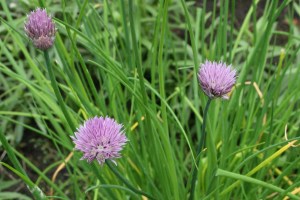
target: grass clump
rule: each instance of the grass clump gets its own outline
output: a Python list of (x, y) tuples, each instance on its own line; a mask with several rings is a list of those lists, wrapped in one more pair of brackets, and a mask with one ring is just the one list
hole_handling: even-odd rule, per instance
[[(0, 101), (1, 175), (0, 197), (27, 199), (33, 198), (92, 199), (187, 199), (299, 199), (299, 145), (299, 100), (300, 95), (299, 62), (299, 2), (286, 0), (248, 1), (243, 5), (236, 1), (161, 1), (140, 1), (126, 0), (93, 2), (89, 1), (41, 1), (24, 2), (1, 1), (0, 20)], [(94, 162), (79, 161), (83, 154), (75, 150), (71, 137), (81, 123), (96, 116), (108, 116), (123, 124), (128, 142), (115, 166), (110, 163), (101, 166)], [(199, 85), (197, 74), (201, 63), (207, 60), (232, 64), (238, 75), (235, 85), (229, 94), (229, 100), (214, 99), (207, 112), (206, 133), (206, 147), (198, 155), (196, 149), (201, 140), (200, 136), (207, 97)], [(56, 27), (55, 42), (47, 51), (35, 49), (23, 30), (27, 13), (39, 7), (44, 8), (51, 15)], [(197, 170), (194, 195), (191, 195), (193, 167)], [(28, 186), (29, 190), (22, 186), (20, 180)], [(14, 189), (14, 185), (19, 185), (20, 189)]]

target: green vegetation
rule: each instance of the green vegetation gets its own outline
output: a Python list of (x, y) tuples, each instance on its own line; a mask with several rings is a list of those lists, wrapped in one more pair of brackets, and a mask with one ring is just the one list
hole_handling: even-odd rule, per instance
[[(0, 199), (112, 199), (147, 199), (122, 182), (109, 167), (113, 167), (134, 187), (160, 200), (183, 200), (189, 198), (193, 167), (196, 162), (196, 149), (199, 143), (204, 109), (208, 99), (199, 86), (197, 75), (200, 64), (206, 60), (222, 61), (232, 65), (238, 72), (237, 83), (228, 100), (215, 99), (211, 102), (207, 117), (206, 129), (207, 133), (206, 149), (202, 150), (194, 199), (285, 199), (300, 199), (300, 159), (299, 155), (300, 123), (300, 60), (299, 53), (300, 45), (299, 28), (300, 2), (289, 0), (245, 1), (250, 6), (241, 6), (241, 1), (135, 0), (94, 1), (84, 0), (68, 1), (24, 0), (14, 1), (0, 1), (0, 173)], [(123, 125), (129, 141), (117, 162), (117, 166), (79, 161), (83, 153), (73, 150), (74, 145), (70, 137), (83, 121), (93, 116), (110, 116)], [(26, 14), (38, 7), (45, 7), (52, 16), (57, 28), (55, 46), (47, 51), (54, 75), (49, 74), (43, 52), (34, 48), (23, 30)], [(57, 91), (53, 90), (51, 79), (57, 85), (63, 100), (57, 98)], [(30, 189), (15, 190), (24, 184)]]

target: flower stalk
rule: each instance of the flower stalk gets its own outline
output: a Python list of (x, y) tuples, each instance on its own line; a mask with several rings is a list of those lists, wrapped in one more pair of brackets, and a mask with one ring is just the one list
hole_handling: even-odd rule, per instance
[[(200, 159), (201, 151), (205, 148), (206, 134), (205, 128), (206, 126), (207, 116), (208, 110), (212, 100), (213, 99), (209, 98), (206, 104), (205, 109), (203, 115), (203, 122), (201, 130), (201, 135), (199, 144), (197, 148), (196, 157), (196, 164), (200, 165)], [(193, 170), (193, 172), (191, 184), (191, 190), (189, 200), (193, 200), (194, 198), (194, 194), (198, 172), (199, 169), (194, 165)]]
[(193, 168), (192, 173), (191, 188), (190, 193), (189, 200), (194, 200), (194, 195), (198, 173), (198, 169), (196, 165), (201, 165), (200, 164), (201, 151), (205, 148), (206, 134), (205, 130), (207, 118), (208, 110), (212, 100), (216, 98), (229, 99), (228, 92), (229, 94), (236, 81), (236, 70), (222, 62), (213, 62), (206, 60), (201, 66), (198, 73), (198, 77), (199, 83), (203, 91), (209, 98), (206, 104), (203, 115), (203, 121), (200, 140), (196, 153), (196, 164)]
[(54, 91), (56, 97), (64, 115), (72, 131), (73, 131), (77, 128), (71, 119), (71, 118), (68, 112), (64, 102), (61, 94), (59, 90), (59, 88), (55, 79), (55, 77), (50, 61), (49, 54), (47, 50), (44, 50), (44, 55), (46, 63), (46, 67), (49, 74), (50, 79), (52, 87)]
[(123, 183), (131, 190), (137, 194), (142, 195), (148, 198), (148, 199), (155, 200), (155, 198), (149, 194), (140, 190), (136, 189), (133, 185), (131, 185), (127, 179), (121, 175), (121, 174), (115, 167), (110, 160), (106, 160), (105, 162), (109, 168)]

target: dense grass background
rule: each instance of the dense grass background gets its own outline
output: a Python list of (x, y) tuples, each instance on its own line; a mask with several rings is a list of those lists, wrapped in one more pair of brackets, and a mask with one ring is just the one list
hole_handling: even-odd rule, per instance
[[(29, 199), (33, 196), (24, 186), (24, 181), (35, 197), (40, 195), (39, 190), (55, 199), (142, 199), (140, 195), (135, 194), (116, 178), (106, 164), (102, 167), (96, 163), (90, 164), (79, 160), (82, 154), (74, 151), (70, 136), (84, 120), (97, 115), (112, 117), (124, 125), (129, 142), (124, 150), (116, 168), (136, 187), (160, 199), (180, 200), (188, 198), (192, 168), (195, 163), (195, 151), (199, 141), (203, 112), (207, 99), (198, 84), (197, 73), (200, 63), (206, 59), (226, 62), (233, 65), (239, 72), (237, 83), (228, 101), (218, 99), (213, 101), (208, 113), (207, 136), (207, 148), (202, 154), (195, 199), (284, 199), (286, 195), (299, 200), (300, 182), (299, 172), (300, 164), (299, 147), (296, 142), (300, 139), (299, 129), (300, 77), (300, 58), (298, 54), (300, 46), (299, 27), (300, 2), (288, 0), (248, 1), (230, 1), (138, 0), (90, 1), (86, 0), (68, 1), (43, 1), (8, 0), (0, 2), (0, 126), (1, 140), (0, 199)], [(57, 28), (55, 45), (49, 52), (56, 79), (71, 119), (67, 120), (58, 103), (47, 72), (43, 53), (34, 48), (25, 35), (23, 29), (26, 14), (37, 7), (45, 7), (54, 18)], [(4, 135), (9, 144), (5, 143)]]

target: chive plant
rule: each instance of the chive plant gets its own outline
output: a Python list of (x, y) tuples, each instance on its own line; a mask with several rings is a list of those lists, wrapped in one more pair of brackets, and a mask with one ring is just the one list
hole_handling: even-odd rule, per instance
[[(120, 0), (116, 1), (49, 1), (42, 0), (29, 3), (0, 1), (0, 125), (1, 148), (7, 153), (1, 154), (1, 168), (4, 172), (0, 177), (0, 197), (18, 198), (105, 199), (243, 199), (299, 199), (299, 189), (300, 177), (296, 175), (299, 168), (299, 99), (300, 95), (299, 62), (298, 54), (300, 49), (298, 19), (300, 5), (298, 1), (282, 0), (252, 1), (243, 5), (230, 0), (218, 1), (171, 1), (167, 0), (147, 1)], [(85, 145), (90, 148), (78, 147), (76, 134), (88, 120), (107, 117), (123, 124), (122, 130), (100, 128), (90, 129), (93, 140)], [(10, 179), (10, 172), (26, 184), (31, 192), (25, 192), (25, 187), (19, 192), (11, 190), (21, 183)], [(102, 136), (110, 133), (122, 141), (117, 146), (110, 146)], [(239, 74), (236, 78), (233, 70), (222, 63), (231, 63)], [(80, 159), (86, 152), (90, 157), (90, 163)], [(204, 66), (216, 66), (216, 72), (212, 73)], [(104, 151), (104, 146), (117, 151)], [(228, 96), (229, 100), (214, 99)], [(122, 139), (126, 134), (126, 146)], [(23, 148), (24, 144), (30, 151)]]

